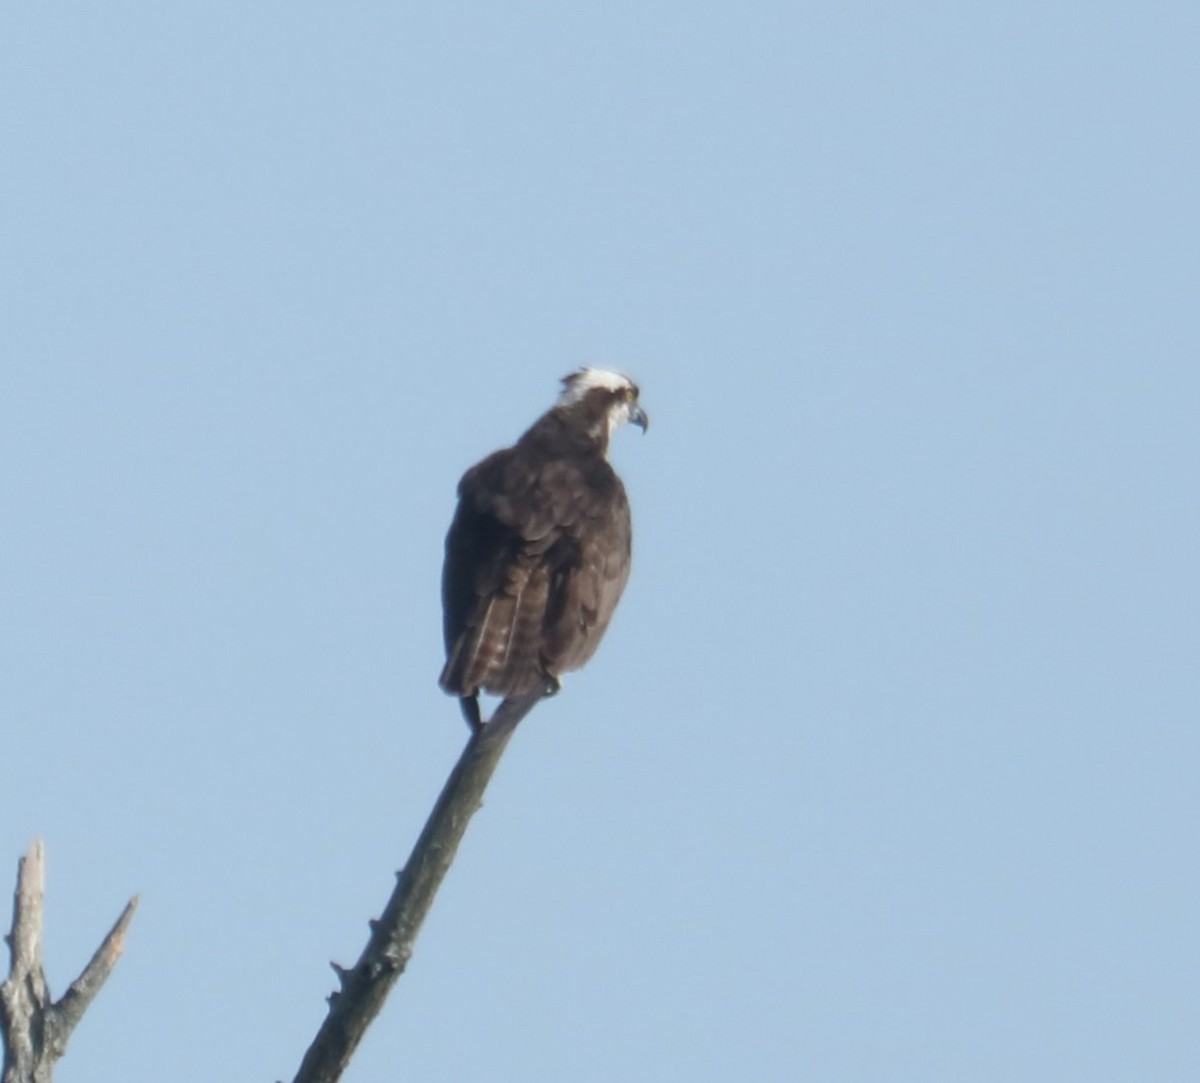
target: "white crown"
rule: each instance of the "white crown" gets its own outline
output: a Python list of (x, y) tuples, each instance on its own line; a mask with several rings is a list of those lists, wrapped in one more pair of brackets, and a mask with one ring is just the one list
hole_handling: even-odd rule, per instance
[(559, 397), (558, 404), (565, 406), (578, 402), (592, 389), (601, 388), (613, 391), (620, 391), (634, 386), (629, 377), (611, 371), (585, 367), (563, 378), (564, 388)]

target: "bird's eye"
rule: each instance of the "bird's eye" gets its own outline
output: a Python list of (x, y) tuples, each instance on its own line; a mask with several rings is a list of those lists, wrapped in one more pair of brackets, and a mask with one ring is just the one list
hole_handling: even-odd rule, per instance
[(633, 401), (636, 394), (633, 388), (627, 386), (624, 390), (624, 397), (626, 401)]

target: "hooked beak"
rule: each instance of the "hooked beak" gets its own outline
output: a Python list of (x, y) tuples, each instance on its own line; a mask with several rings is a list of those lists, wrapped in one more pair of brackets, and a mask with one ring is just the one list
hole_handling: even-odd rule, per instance
[(649, 421), (648, 416), (642, 408), (636, 404), (630, 407), (629, 418), (629, 422), (638, 426), (644, 433), (648, 430)]

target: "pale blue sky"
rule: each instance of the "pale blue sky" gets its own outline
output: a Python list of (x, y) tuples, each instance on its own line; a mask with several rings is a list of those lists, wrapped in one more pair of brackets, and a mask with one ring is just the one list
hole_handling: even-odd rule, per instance
[(438, 687), (440, 549), (461, 470), (525, 429), (576, 364), (601, 362), (635, 374), (654, 424), (613, 446), (635, 509), (635, 575), (602, 651), (521, 727), (436, 905), (409, 969), (348, 1074), (348, 1080), (1190, 1081), (1200, 1077), (1199, 820), (1200, 141), (1199, 10), (1194, 4), (467, 4), (462, 6), (185, 3), (7, 5), (0, 17), (0, 695), (6, 731), (0, 799), (0, 890), (34, 834), (49, 845), (49, 976), (60, 991), (134, 890), (144, 894), (125, 960), (75, 1036), (59, 1079), (289, 1079), (324, 1012), (331, 958), (352, 961), (467, 733)]

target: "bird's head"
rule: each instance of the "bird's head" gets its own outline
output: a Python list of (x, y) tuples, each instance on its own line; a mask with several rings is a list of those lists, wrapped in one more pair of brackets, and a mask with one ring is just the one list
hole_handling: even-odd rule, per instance
[(635, 424), (645, 432), (648, 426), (648, 417), (639, 404), (639, 388), (628, 376), (606, 370), (584, 367), (563, 378), (563, 388), (557, 403), (558, 408), (580, 411), (595, 419), (597, 424), (603, 426), (604, 440), (625, 423)]

